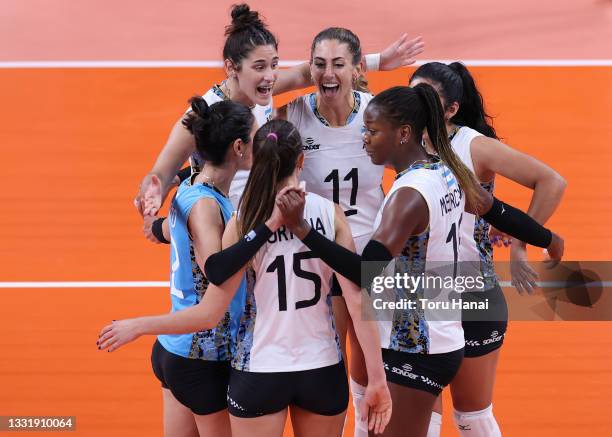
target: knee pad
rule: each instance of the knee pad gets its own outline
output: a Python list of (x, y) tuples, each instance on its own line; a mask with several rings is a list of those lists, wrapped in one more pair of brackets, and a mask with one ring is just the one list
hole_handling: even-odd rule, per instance
[(483, 410), (470, 412), (462, 412), (455, 410), (454, 414), (455, 422), (461, 436), (464, 437), (501, 437), (501, 432), (492, 411), (492, 404)]

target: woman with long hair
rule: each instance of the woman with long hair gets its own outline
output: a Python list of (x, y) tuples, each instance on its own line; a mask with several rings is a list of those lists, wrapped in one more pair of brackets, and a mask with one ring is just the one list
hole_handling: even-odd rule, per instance
[[(281, 436), (289, 412), (296, 436), (341, 436), (348, 400), (348, 385), (332, 312), (330, 290), (332, 270), (309, 250), (282, 225), (282, 218), (275, 207), (275, 197), (297, 186), (304, 162), (303, 145), (297, 129), (285, 120), (273, 120), (259, 129), (254, 140), (254, 162), (236, 216), (227, 224), (223, 239), (224, 250), (208, 257), (205, 268), (206, 279), (211, 283), (199, 305), (165, 315), (116, 321), (101, 330), (101, 347), (113, 350), (143, 334), (179, 334), (214, 326), (223, 315), (236, 291), (241, 292), (241, 280), (246, 273), (246, 297), (236, 334), (227, 398), (233, 436)], [(369, 427), (376, 432), (381, 432), (391, 416), (391, 402), (382, 363), (376, 322), (361, 320), (361, 297), (359, 288), (343, 277), (338, 276), (361, 349), (365, 352), (368, 383), (363, 415), (369, 418)], [(303, 218), (326, 237), (353, 252), (354, 247), (350, 230), (342, 210), (332, 202), (315, 194), (307, 194)]]
[[(454, 279), (459, 256), (458, 233), (464, 211), (478, 214), (501, 230), (531, 244), (547, 248), (552, 258), (559, 261), (563, 252), (563, 240), (520, 211), (496, 199), (479, 185), (470, 171), (452, 151), (445, 129), (442, 107), (434, 89), (425, 83), (413, 87), (395, 87), (378, 94), (369, 104), (364, 115), (365, 126), (364, 145), (374, 164), (390, 166), (396, 170), (397, 177), (376, 218), (374, 233), (360, 256), (328, 241), (302, 218), (303, 197), (291, 190), (278, 199), (285, 222), (294, 235), (340, 274), (357, 284), (370, 288), (371, 280), (381, 271), (376, 269), (362, 269), (362, 261), (390, 263), (390, 277), (405, 274), (413, 278), (423, 277), (442, 262), (450, 268)], [(391, 316), (379, 322), (383, 359), (395, 411), (383, 435), (423, 437), (427, 435), (432, 409), (438, 395), (457, 373), (463, 357), (464, 342), (460, 315), (439, 314), (418, 305), (392, 308)], [(392, 289), (391, 304), (416, 295), (416, 303), (429, 300), (433, 291), (421, 283), (411, 289), (396, 284)], [(426, 129), (437, 156), (429, 155), (421, 145), (422, 135)], [(455, 289), (451, 285), (447, 291), (451, 297)]]
[[(430, 84), (438, 93), (444, 112), (445, 127), (453, 149), (466, 166), (472, 171), (483, 188), (492, 193), (496, 174), (501, 175), (533, 190), (533, 196), (527, 213), (542, 225), (549, 219), (561, 201), (566, 182), (558, 173), (543, 163), (500, 142), (488, 116), (485, 111), (483, 99), (470, 72), (463, 64), (456, 62), (447, 65), (439, 62), (431, 62), (421, 66), (411, 75), (410, 82), (412, 86), (422, 83)], [(493, 242), (490, 236), (490, 225), (481, 217), (465, 213), (460, 230), (461, 260), (464, 264), (475, 263), (474, 271), (485, 277), (484, 290), (465, 294), (464, 299), (489, 302), (488, 311), (464, 312), (462, 323), (465, 337), (465, 358), (457, 375), (450, 384), (453, 401), (455, 421), (460, 434), (473, 437), (492, 437), (502, 435), (492, 410), (493, 391), (498, 360), (507, 329), (507, 307), (504, 295), (495, 276), (493, 261)], [(526, 263), (526, 243), (514, 239), (511, 246), (511, 269), (513, 282), (519, 292), (531, 293), (535, 284), (536, 274)], [(438, 400), (432, 418), (430, 437), (438, 436), (441, 422), (442, 402)], [(426, 139), (428, 150), (432, 152), (431, 143)]]

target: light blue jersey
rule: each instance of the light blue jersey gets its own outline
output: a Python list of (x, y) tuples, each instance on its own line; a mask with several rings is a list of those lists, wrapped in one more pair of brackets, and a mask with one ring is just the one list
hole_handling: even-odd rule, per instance
[[(196, 262), (193, 243), (190, 237), (187, 224), (192, 207), (199, 200), (205, 198), (215, 199), (219, 206), (224, 223), (228, 222), (234, 210), (230, 199), (214, 188), (205, 184), (191, 184), (191, 177), (181, 184), (172, 203), (168, 220), (171, 234), (171, 291), (172, 313), (198, 304), (206, 292), (209, 283)], [(189, 358), (217, 361), (225, 361), (231, 359), (231, 350), (245, 302), (245, 289), (243, 281), (223, 318), (214, 329), (198, 332), (194, 334), (168, 335), (161, 335), (157, 338), (164, 348), (174, 354)]]

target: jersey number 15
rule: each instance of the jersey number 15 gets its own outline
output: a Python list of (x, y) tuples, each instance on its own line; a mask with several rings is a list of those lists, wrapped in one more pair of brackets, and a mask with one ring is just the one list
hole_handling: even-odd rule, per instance
[[(296, 310), (316, 305), (320, 299), (321, 295), (321, 278), (315, 273), (303, 270), (301, 267), (302, 260), (318, 258), (312, 251), (293, 253), (293, 273), (298, 277), (311, 281), (314, 285), (314, 295), (311, 299), (301, 300), (295, 303)], [(279, 300), (279, 311), (287, 311), (287, 295), (286, 276), (284, 255), (278, 255), (265, 271), (270, 272), (277, 271)]]

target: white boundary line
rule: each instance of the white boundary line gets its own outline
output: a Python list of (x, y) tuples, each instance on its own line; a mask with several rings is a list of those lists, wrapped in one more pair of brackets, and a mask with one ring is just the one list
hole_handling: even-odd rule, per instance
[[(94, 281), (81, 281), (55, 282), (50, 281), (46, 282), (0, 282), (0, 289), (35, 288), (167, 288), (170, 286), (169, 281), (102, 281), (98, 282)], [(561, 288), (565, 286), (584, 286), (588, 288), (597, 287), (612, 287), (612, 281), (591, 282), (584, 284), (576, 282), (556, 281), (545, 281), (543, 282), (537, 282), (538, 287), (547, 288)], [(513, 287), (509, 281), (500, 281), (500, 287)]]
[(73, 282), (0, 282), (0, 289), (3, 288), (161, 288), (167, 288), (170, 286), (169, 281), (104, 281), (100, 282), (90, 281), (75, 281)]
[[(38, 69), (91, 68), (218, 68), (223, 66), (222, 61), (202, 61), (188, 60), (166, 61), (159, 60), (143, 61), (127, 60), (89, 61), (65, 61), (54, 60), (50, 61), (0, 61), (0, 69)], [(612, 67), (612, 59), (552, 59), (548, 60), (528, 59), (523, 60), (519, 59), (493, 60), (482, 59), (480, 60), (462, 60), (464, 64), (470, 67), (586, 67), (590, 66), (599, 67)], [(280, 61), (280, 67), (294, 66), (304, 62), (297, 60)], [(435, 60), (420, 60), (414, 65), (418, 66)], [(447, 63), (453, 62), (453, 60), (438, 60), (436, 61)]]

